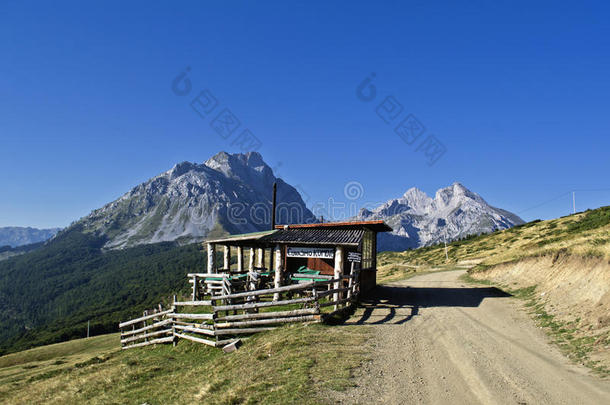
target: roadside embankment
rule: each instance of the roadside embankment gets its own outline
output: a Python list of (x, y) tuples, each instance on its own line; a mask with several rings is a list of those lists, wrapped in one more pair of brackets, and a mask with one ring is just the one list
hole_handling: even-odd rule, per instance
[(547, 328), (550, 335), (556, 343), (565, 350), (568, 356), (607, 375), (610, 365), (610, 263), (607, 258), (572, 254), (563, 251), (555, 253), (529, 257), (488, 267), (479, 266), (469, 270), (469, 276), (476, 280), (483, 280), (502, 286), (505, 290), (527, 299), (527, 303), (537, 320), (539, 325)]

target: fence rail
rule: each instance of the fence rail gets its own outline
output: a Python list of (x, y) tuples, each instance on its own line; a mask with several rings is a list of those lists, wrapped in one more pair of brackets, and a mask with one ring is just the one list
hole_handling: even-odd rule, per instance
[[(316, 277), (309, 281), (273, 288), (268, 288), (231, 292), (234, 287), (226, 274), (189, 273), (188, 275), (193, 286), (192, 300), (174, 301), (172, 307), (166, 310), (145, 311), (142, 317), (120, 323), (122, 348), (127, 349), (162, 343), (177, 343), (180, 338), (215, 347), (221, 347), (243, 336), (274, 329), (284, 324), (302, 322), (321, 322), (350, 306), (357, 300), (359, 291), (359, 272), (355, 270), (349, 275), (337, 277)], [(254, 285), (250, 280), (240, 280), (237, 284), (242, 290)], [(209, 288), (214, 283), (218, 283), (220, 288)], [(176, 311), (179, 307), (184, 311)]]

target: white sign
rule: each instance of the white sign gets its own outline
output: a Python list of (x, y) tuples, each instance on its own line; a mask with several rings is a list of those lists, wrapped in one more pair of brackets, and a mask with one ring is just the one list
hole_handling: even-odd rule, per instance
[(287, 257), (307, 258), (311, 258), (334, 259), (334, 248), (326, 248), (304, 247), (287, 247)]
[(361, 253), (355, 252), (348, 252), (347, 259), (349, 262), (353, 262), (360, 263), (361, 261), (362, 256)]

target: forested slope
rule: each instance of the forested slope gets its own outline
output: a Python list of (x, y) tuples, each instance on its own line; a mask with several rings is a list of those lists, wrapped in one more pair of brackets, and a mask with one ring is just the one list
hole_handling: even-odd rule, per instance
[(71, 229), (35, 251), (0, 261), (0, 354), (86, 335), (87, 321), (91, 322), (91, 335), (115, 331), (119, 320), (128, 318), (169, 298), (173, 294), (188, 287), (185, 274), (190, 271), (204, 269), (205, 255), (199, 244), (180, 246), (174, 243), (163, 243), (140, 246), (123, 250), (101, 251), (106, 239), (76, 229)]

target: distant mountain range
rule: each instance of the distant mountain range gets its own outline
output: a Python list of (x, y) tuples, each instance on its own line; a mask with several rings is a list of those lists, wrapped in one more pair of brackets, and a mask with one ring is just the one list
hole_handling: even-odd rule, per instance
[[(275, 181), (278, 185), (278, 224), (287, 224), (317, 221), (295, 188), (276, 177), (259, 153), (231, 154), (220, 152), (202, 164), (183, 162), (176, 165), (171, 169), (135, 187), (121, 197), (76, 222), (72, 226), (106, 238), (105, 248), (121, 248), (167, 241), (177, 241), (184, 244), (203, 240), (207, 237), (251, 232), (270, 229), (272, 186)], [(457, 182), (448, 187), (438, 190), (433, 199), (417, 188), (410, 188), (403, 196), (391, 200), (372, 210), (362, 209), (355, 220), (381, 219), (393, 227), (394, 233), (379, 235), (379, 250), (404, 250), (457, 239), (474, 234), (487, 233), (524, 223), (517, 215), (489, 205), (482, 197)]]
[(403, 250), (436, 244), (445, 241), (451, 241), (475, 234), (488, 233), (525, 223), (522, 219), (516, 215), (505, 210), (493, 207), (486, 202), (480, 195), (469, 190), (461, 184), (456, 182), (452, 185), (438, 190), (433, 198), (417, 188), (411, 188), (401, 197), (390, 200), (373, 210), (363, 209), (355, 219), (362, 220), (382, 219), (395, 230), (391, 233), (379, 234), (379, 250)]
[(0, 227), (0, 247), (9, 246), (13, 248), (21, 246), (46, 241), (54, 236), (61, 228), (39, 229), (28, 227)]
[(122, 248), (144, 244), (171, 241), (177, 241), (185, 243), (203, 240), (207, 236), (245, 233), (269, 229), (271, 221), (271, 203), (273, 183), (277, 181), (277, 198), (280, 205), (277, 211), (277, 223), (315, 222), (315, 217), (305, 204), (296, 189), (275, 176), (272, 170), (263, 160), (259, 153), (231, 154), (220, 152), (202, 164), (183, 162), (176, 165), (171, 169), (135, 187), (118, 199), (93, 212), (72, 225), (108, 238), (105, 248)]
[[(287, 224), (317, 221), (295, 188), (276, 177), (259, 153), (231, 154), (220, 152), (201, 164), (183, 162), (135, 187), (119, 198), (74, 223), (63, 232), (78, 229), (105, 239), (104, 248), (116, 249), (161, 242), (174, 241), (184, 244), (203, 240), (207, 237), (251, 232), (269, 229), (271, 218), (271, 202), (273, 182), (278, 184), (278, 197), (277, 224)], [(378, 250), (404, 250), (462, 238), (474, 234), (487, 233), (524, 223), (517, 215), (490, 205), (480, 196), (457, 182), (448, 187), (438, 190), (433, 198), (417, 188), (411, 188), (403, 196), (389, 201), (371, 210), (363, 208), (353, 220), (382, 219), (394, 229), (392, 233), (380, 234)], [(0, 245), (18, 246), (47, 240), (57, 233), (58, 229), (0, 228)]]

